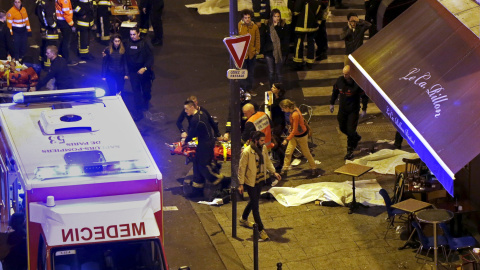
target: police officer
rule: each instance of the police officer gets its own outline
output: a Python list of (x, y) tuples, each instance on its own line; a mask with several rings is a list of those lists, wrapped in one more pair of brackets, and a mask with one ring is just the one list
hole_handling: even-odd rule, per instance
[[(219, 137), (219, 134), (214, 134), (213, 128), (210, 124), (210, 119), (206, 114), (196, 108), (194, 101), (185, 101), (184, 108), (187, 115), (192, 117), (189, 122), (188, 135), (185, 140), (186, 144), (191, 141), (194, 137), (198, 137), (198, 144), (196, 150), (195, 157), (193, 160), (193, 181), (191, 184), (191, 189), (187, 195), (188, 196), (192, 196), (201, 195), (206, 180), (215, 184), (220, 183), (224, 176), (213, 172), (212, 162), (214, 157), (215, 135)], [(184, 182), (184, 186), (188, 185), (188, 182)], [(188, 189), (184, 188), (184, 192)]]
[(154, 54), (153, 56), (151, 45), (143, 40), (140, 36), (140, 32), (138, 28), (135, 27), (130, 30), (130, 39), (125, 48), (126, 52), (127, 65), (129, 74), (129, 77), (134, 95), (135, 109), (133, 116), (134, 120), (138, 121), (143, 118), (143, 111), (148, 111), (151, 94), (152, 81), (154, 77), (152, 70), (154, 59)]
[(97, 27), (97, 37), (100, 41), (104, 43), (108, 43), (110, 39), (110, 27), (111, 29), (110, 16), (111, 15), (110, 10), (111, 2), (107, 0), (97, 0), (97, 2), (94, 2), (94, 6), (96, 3), (97, 9), (96, 25)]
[(91, 60), (95, 58), (89, 53), (89, 45), (90, 35), (89, 37), (90, 30), (93, 25), (93, 0), (72, 0), (75, 21), (77, 25), (77, 32), (79, 48), (78, 49), (78, 54), (81, 60)]
[(42, 41), (41, 52), (39, 59), (44, 67), (50, 67), (51, 63), (49, 59), (45, 55), (47, 46), (53, 45), (57, 47), (59, 46), (59, 34), (56, 28), (57, 27), (57, 23), (55, 5), (55, 0), (36, 0), (36, 14), (40, 21)]
[(359, 119), (360, 103), (360, 98), (362, 101), (362, 108), (361, 117), (364, 117), (366, 114), (368, 99), (364, 92), (355, 82), (350, 76), (350, 66), (348, 65), (343, 68), (343, 75), (338, 78), (333, 88), (330, 104), (330, 112), (333, 113), (335, 101), (339, 96), (339, 109), (337, 118), (341, 132), (347, 135), (347, 153), (344, 159), (353, 159), (353, 152), (361, 139), (361, 137), (356, 131)]

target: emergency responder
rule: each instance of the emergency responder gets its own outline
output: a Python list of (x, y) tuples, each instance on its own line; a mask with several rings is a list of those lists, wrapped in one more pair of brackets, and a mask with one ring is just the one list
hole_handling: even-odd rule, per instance
[(100, 42), (104, 43), (108, 43), (110, 39), (110, 30), (111, 26), (110, 19), (110, 14), (111, 16), (110, 10), (111, 2), (107, 0), (97, 0), (97, 2), (94, 2), (94, 6), (96, 3), (97, 9), (96, 25), (97, 29), (97, 38), (99, 38)]
[(151, 41), (152, 45), (161, 46), (163, 45), (163, 27), (162, 16), (164, 5), (164, 0), (139, 0), (138, 5), (140, 12), (140, 22), (139, 26), (141, 33), (142, 37), (147, 36), (150, 24), (151, 23), (154, 32), (154, 36)]
[(303, 68), (304, 56), (303, 58), (304, 43), (305, 35), (307, 38), (307, 55), (306, 64), (309, 69), (311, 69), (315, 60), (314, 56), (315, 52), (315, 34), (318, 29), (318, 21), (321, 21), (321, 11), (319, 3), (317, 0), (297, 0), (295, 3), (294, 13), (297, 17), (295, 29), (296, 39), (295, 44), (296, 44), (294, 56), (293, 60), (295, 69), (299, 70)]
[[(198, 144), (196, 150), (195, 157), (193, 160), (193, 182), (189, 183), (184, 181), (184, 186), (187, 186), (191, 184), (191, 188), (186, 196), (194, 196), (201, 195), (204, 187), (205, 180), (207, 180), (215, 185), (219, 183), (223, 180), (224, 176), (215, 172), (212, 163), (214, 157), (215, 135), (208, 116), (204, 113), (196, 108), (194, 101), (185, 101), (184, 108), (187, 115), (192, 117), (189, 123), (188, 134), (185, 140), (185, 145), (192, 141), (194, 137), (198, 137)], [(184, 188), (184, 192), (189, 189)]]
[(59, 51), (61, 56), (66, 60), (69, 66), (73, 66), (78, 64), (78, 62), (72, 60), (69, 53), (70, 49), (70, 44), (72, 36), (76, 29), (74, 25), (73, 17), (73, 13), (72, 6), (70, 0), (56, 0), (56, 13), (58, 29), (61, 31), (61, 39)]
[(147, 35), (150, 25), (150, 17), (152, 6), (152, 0), (138, 0), (137, 2), (140, 14), (139, 30), (140, 30), (141, 37), (145, 37)]
[(250, 103), (246, 103), (242, 109), (243, 113), (247, 119), (241, 138), (243, 143), (248, 142), (251, 138), (252, 133), (255, 131), (262, 131), (265, 135), (265, 144), (269, 149), (273, 147), (271, 135), (271, 121), (267, 114), (260, 111), (256, 111), (254, 106)]
[(251, 138), (252, 134), (256, 131), (262, 131), (265, 135), (265, 145), (267, 149), (271, 149), (276, 155), (276, 156), (279, 161), (279, 165), (276, 166), (276, 171), (280, 171), (282, 169), (285, 155), (285, 151), (280, 146), (279, 141), (275, 141), (272, 136), (272, 123), (270, 118), (265, 112), (257, 111), (251, 103), (247, 103), (249, 104), (244, 105), (242, 109), (244, 115), (247, 119), (241, 138), (244, 144), (248, 142)]
[(29, 19), (26, 10), (22, 5), (21, 0), (13, 0), (14, 5), (7, 13), (7, 25), (10, 29), (13, 36), (14, 48), (14, 57), (21, 62), (26, 53), (28, 43), (27, 39), (27, 35), (31, 35), (31, 31)]
[(130, 30), (130, 39), (126, 47), (127, 64), (132, 90), (134, 94), (135, 111), (133, 115), (134, 120), (138, 121), (143, 118), (143, 111), (148, 111), (151, 94), (152, 81), (154, 78), (152, 68), (154, 61), (154, 54), (153, 56), (151, 45), (146, 42), (141, 38), (139, 29), (135, 27)]
[(57, 26), (55, 3), (56, 0), (36, 0), (36, 14), (39, 19), (41, 27), (41, 31), (42, 41), (41, 50), (39, 59), (44, 67), (50, 67), (50, 61), (45, 55), (47, 46), (54, 45), (57, 47), (59, 46), (59, 34), (56, 28)]
[(270, 1), (268, 0), (252, 0), (252, 4), (254, 15), (254, 21), (257, 23), (265, 24), (265, 21), (269, 19), (271, 10), (270, 5)]
[(51, 64), (50, 70), (48, 74), (37, 83), (37, 89), (40, 89), (46, 85), (51, 79), (55, 79), (56, 90), (64, 89), (75, 88), (72, 84), (72, 80), (68, 66), (66, 60), (60, 56), (58, 56), (58, 48), (53, 45), (49, 45), (46, 50), (46, 57), (50, 60)]
[(6, 60), (9, 54), (13, 59), (14, 53), (14, 49), (13, 40), (11, 35), (10, 30), (5, 23), (6, 19), (6, 12), (2, 10), (1, 12), (0, 10), (0, 60)]
[(317, 49), (315, 55), (315, 59), (319, 61), (327, 59), (328, 43), (328, 37), (326, 29), (326, 22), (330, 14), (329, 5), (328, 0), (321, 0), (320, 3), (321, 7), (320, 16), (319, 27), (316, 33), (315, 40), (316, 46), (317, 44)]
[(93, 0), (72, 0), (75, 21), (77, 26), (78, 46), (78, 54), (81, 60), (91, 60), (95, 58), (89, 53), (90, 30), (93, 25)]
[[(202, 112), (207, 115), (209, 119), (209, 123), (212, 127), (214, 129), (215, 137), (220, 137), (220, 133), (218, 127), (218, 123), (216, 123), (214, 119), (210, 114), (204, 107), (200, 107), (198, 104), (198, 100), (196, 96), (191, 96), (185, 101), (193, 101), (195, 105), (196, 109)], [(192, 116), (188, 116), (184, 109), (182, 111), (177, 120), (176, 124), (181, 134), (182, 139), (184, 140), (187, 136), (188, 135), (186, 131), (183, 127), (183, 122), (186, 117), (189, 123)]]
[(350, 76), (350, 66), (346, 65), (343, 70), (343, 75), (338, 78), (333, 88), (330, 104), (330, 112), (333, 113), (335, 102), (339, 96), (339, 108), (337, 118), (341, 132), (347, 136), (347, 152), (345, 159), (353, 159), (353, 152), (358, 145), (358, 143), (361, 139), (361, 137), (356, 130), (358, 124), (360, 107), (360, 98), (362, 101), (362, 108), (361, 117), (363, 118), (366, 114), (368, 98), (363, 91)]

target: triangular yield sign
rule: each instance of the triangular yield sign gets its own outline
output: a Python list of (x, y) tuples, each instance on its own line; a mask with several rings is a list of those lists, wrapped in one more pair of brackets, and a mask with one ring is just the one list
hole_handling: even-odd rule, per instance
[(226, 38), (223, 40), (231, 56), (234, 60), (235, 64), (238, 69), (242, 68), (246, 53), (247, 51), (251, 37), (250, 33), (246, 35)]

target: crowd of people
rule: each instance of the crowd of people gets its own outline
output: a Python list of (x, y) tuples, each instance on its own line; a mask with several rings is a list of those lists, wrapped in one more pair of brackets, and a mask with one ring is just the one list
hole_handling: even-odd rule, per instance
[[(326, 28), (326, 21), (329, 15), (329, 1), (319, 0), (303, 0), (289, 1), (289, 7), (278, 6), (270, 10), (269, 0), (253, 0), (253, 10), (244, 10), (240, 12), (240, 20), (238, 24), (238, 35), (250, 34), (251, 38), (242, 68), (249, 70), (247, 79), (240, 81), (242, 121), (241, 126), (241, 142), (244, 146), (241, 156), (238, 172), (239, 184), (238, 189), (239, 193), (248, 192), (249, 201), (239, 222), (243, 227), (252, 228), (254, 223), (247, 220), (251, 211), (260, 232), (260, 240), (269, 240), (260, 218), (259, 207), (260, 192), (267, 183), (275, 184), (280, 180), (288, 177), (294, 151), (299, 149), (308, 162), (310, 169), (309, 178), (317, 178), (320, 174), (308, 144), (312, 131), (303, 114), (293, 101), (285, 98), (285, 92), (283, 71), (290, 56), (293, 61), (292, 69), (300, 70), (306, 67), (311, 69), (316, 61), (327, 59), (328, 42)], [(330, 112), (334, 112), (334, 105), (338, 99), (339, 107), (337, 117), (341, 132), (347, 135), (347, 153), (344, 159), (351, 159), (361, 137), (356, 131), (359, 118), (365, 116), (369, 98), (350, 76), (350, 65), (347, 57), (362, 45), (365, 32), (375, 27), (374, 19), (360, 20), (356, 13), (351, 12), (346, 17), (346, 24), (340, 36), (345, 43), (345, 60), (343, 72), (331, 89)], [(232, 122), (230, 115), (227, 121), (225, 135), (220, 136), (217, 125), (204, 107), (199, 107), (195, 96), (187, 98), (184, 109), (177, 121), (177, 126), (186, 142), (192, 141), (192, 134), (199, 136), (197, 152), (199, 159), (194, 165), (193, 181), (183, 183), (192, 186), (187, 196), (201, 195), (206, 182), (218, 183), (221, 176), (213, 170), (213, 148), (216, 140), (229, 141)], [(266, 110), (251, 101), (251, 96), (256, 96), (254, 82), (256, 61), (263, 58), (266, 65), (270, 87), (268, 98), (265, 102)], [(338, 9), (348, 9), (340, 0), (330, 3)], [(188, 131), (181, 125), (185, 118), (190, 119)], [(304, 56), (303, 47), (306, 38), (308, 55)], [(293, 17), (284, 19), (281, 15), (290, 13)], [(366, 1), (365, 8), (370, 8), (370, 1)], [(271, 157), (275, 158), (277, 162), (272, 162)]]
[[(102, 79), (108, 84), (107, 95), (115, 95), (121, 93), (124, 89), (125, 80), (130, 80), (135, 105), (132, 111), (132, 117), (136, 120), (140, 120), (143, 116), (143, 112), (148, 110), (151, 97), (151, 86), (155, 76), (152, 68), (154, 59), (153, 46), (163, 46), (163, 34), (162, 15), (164, 4), (163, 0), (137, 0), (139, 14), (137, 27), (130, 27), (127, 32), (129, 36), (120, 36), (110, 23), (111, 17), (110, 7), (112, 2), (103, 0), (36, 0), (35, 5), (35, 16), (40, 21), (42, 42), (40, 46), (40, 56), (41, 64), (46, 75), (42, 76), (37, 85), (37, 91), (45, 87), (49, 90), (75, 88), (69, 68), (78, 65), (71, 53), (75, 50), (80, 60), (86, 61), (95, 59), (90, 50), (90, 42), (94, 29), (99, 42), (104, 43), (110, 41), (108, 47), (102, 52)], [(12, 8), (8, 12), (0, 11), (0, 59), (5, 60), (9, 57), (11, 61), (23, 64), (29, 43), (27, 39), (31, 34), (29, 15), (21, 0), (14, 0)], [(70, 48), (75, 32), (77, 40), (77, 49)], [(151, 22), (154, 31), (152, 39), (148, 38), (148, 31)], [(129, 19), (135, 21), (135, 17)]]

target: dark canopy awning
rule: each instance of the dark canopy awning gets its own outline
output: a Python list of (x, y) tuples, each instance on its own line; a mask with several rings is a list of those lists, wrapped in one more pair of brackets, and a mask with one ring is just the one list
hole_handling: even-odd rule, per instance
[(414, 149), (451, 195), (453, 192), (453, 181), (457, 172), (480, 153), (480, 39), (436, 0), (419, 0), (349, 57), (352, 62), (352, 76), (382, 111), (386, 115), (390, 118), (398, 130)]

